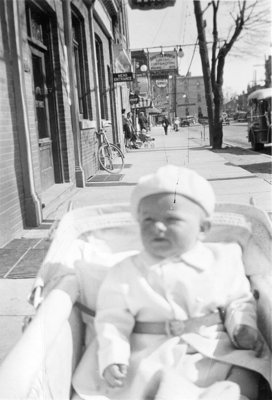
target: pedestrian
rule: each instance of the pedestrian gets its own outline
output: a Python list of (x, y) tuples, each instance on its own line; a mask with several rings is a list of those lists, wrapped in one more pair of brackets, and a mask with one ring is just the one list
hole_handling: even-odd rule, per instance
[(126, 121), (126, 109), (122, 109), (122, 120), (123, 130), (124, 132), (124, 128)]
[(131, 202), (132, 212), (138, 222), (144, 250), (129, 257), (110, 269), (99, 290), (95, 323), (97, 338), (87, 349), (74, 376), (74, 386), (79, 396), (99, 395), (105, 398), (124, 400), (206, 399), (217, 398), (221, 400), (256, 399), (259, 375), (256, 371), (266, 374), (269, 362), (268, 357), (259, 357), (264, 344), (257, 330), (256, 305), (244, 272), (241, 249), (237, 243), (203, 243), (205, 236), (208, 231), (215, 204), (214, 192), (209, 182), (192, 170), (169, 165), (160, 168), (155, 174), (143, 176), (132, 193)]
[(122, 109), (122, 120), (125, 143), (125, 147), (128, 148), (130, 147), (130, 143), (132, 135), (131, 128), (130, 120), (129, 122), (127, 115), (129, 114), (128, 112), (126, 116), (126, 110), (124, 109)]
[(164, 129), (165, 135), (169, 134), (168, 133), (168, 127), (170, 123), (167, 117), (165, 116), (164, 116), (162, 121), (162, 125)]
[(129, 147), (134, 149), (138, 149), (139, 148), (136, 143), (137, 139), (137, 134), (136, 136), (135, 130), (133, 124), (131, 113), (132, 112), (128, 112), (127, 115), (127, 122), (129, 134), (130, 141), (129, 142)]
[(148, 129), (148, 122), (146, 117), (144, 113), (145, 112), (140, 112), (139, 115), (138, 121), (140, 129), (140, 132), (141, 134), (143, 130), (147, 131)]

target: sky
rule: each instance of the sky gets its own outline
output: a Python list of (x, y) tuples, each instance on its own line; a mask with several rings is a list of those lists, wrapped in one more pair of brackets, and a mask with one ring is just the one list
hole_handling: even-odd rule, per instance
[[(149, 51), (158, 51), (160, 46), (171, 46), (163, 48), (166, 50), (173, 50), (175, 45), (181, 45), (184, 52), (184, 56), (180, 61), (180, 72), (183, 76), (189, 71), (192, 76), (202, 75), (201, 63), (199, 53), (199, 49), (195, 47), (197, 36), (197, 32), (192, 0), (176, 0), (175, 6), (166, 8), (162, 10), (133, 10), (128, 6), (130, 49), (145, 49), (149, 48)], [(271, 52), (271, 25), (268, 24), (265, 30), (259, 33), (257, 31), (262, 29), (255, 26), (254, 30), (248, 31), (244, 31), (242, 36), (228, 55), (226, 59), (224, 78), (224, 93), (230, 95), (239, 94), (247, 90), (247, 84), (252, 85), (253, 81), (264, 80), (264, 60)], [(234, 1), (222, 1), (221, 12), (218, 17), (219, 24), (219, 37), (226, 39), (228, 36), (230, 27), (233, 26), (232, 17), (234, 10)], [(262, 10), (266, 7), (268, 11), (266, 14), (267, 18), (271, 20), (271, 8), (269, 0), (259, 0)], [(211, 12), (208, 10), (205, 15), (207, 22), (207, 40), (211, 39)], [(203, 0), (203, 9), (205, 3)]]

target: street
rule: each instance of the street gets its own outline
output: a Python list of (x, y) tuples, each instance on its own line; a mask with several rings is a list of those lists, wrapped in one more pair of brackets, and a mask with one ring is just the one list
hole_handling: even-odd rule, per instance
[[(270, 183), (272, 183), (271, 176), (271, 162), (272, 146), (267, 144), (261, 152), (256, 152), (252, 150), (250, 144), (247, 139), (247, 123), (234, 123), (230, 125), (225, 125), (223, 128), (223, 142), (225, 146), (237, 147), (241, 147), (241, 156), (237, 158), (237, 154), (232, 157), (230, 153), (224, 156), (231, 162), (243, 168)], [(243, 149), (248, 153), (248, 157), (243, 157)], [(259, 156), (256, 160), (256, 154), (259, 154)]]
[[(223, 148), (220, 150), (212, 150), (219, 153), (230, 163), (240, 167), (271, 184), (272, 183), (271, 174), (271, 153), (272, 149), (271, 145), (265, 146), (264, 150), (260, 152), (252, 151), (250, 144), (247, 140), (247, 124), (243, 123), (233, 123), (232, 125), (223, 125)], [(179, 129), (182, 134), (188, 135), (188, 141), (195, 141), (203, 144), (203, 142), (209, 145), (209, 131), (207, 125), (205, 128), (201, 125), (192, 125), (194, 126), (179, 128)]]
[[(224, 125), (223, 128), (223, 141), (225, 145), (238, 146), (242, 148), (248, 149), (251, 150), (251, 145), (248, 141), (247, 136), (247, 123), (243, 123), (233, 122), (229, 125)], [(266, 145), (263, 150), (259, 152), (265, 154), (272, 156), (272, 146), (270, 145)]]

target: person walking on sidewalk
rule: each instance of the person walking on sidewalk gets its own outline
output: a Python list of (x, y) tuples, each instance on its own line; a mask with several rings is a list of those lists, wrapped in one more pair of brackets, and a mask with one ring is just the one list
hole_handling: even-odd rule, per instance
[(137, 138), (133, 124), (132, 118), (131, 116), (131, 112), (128, 112), (127, 115), (127, 123), (128, 127), (127, 128), (127, 132), (129, 132), (129, 137), (130, 141), (129, 143), (129, 147), (136, 149), (140, 148), (136, 145)]
[(132, 122), (130, 119), (130, 114), (128, 111), (127, 116), (125, 112), (127, 110), (123, 109), (122, 110), (122, 119), (123, 129), (125, 141), (125, 147), (128, 148), (130, 147), (130, 143), (132, 136)]
[(170, 123), (167, 117), (165, 115), (162, 121), (162, 125), (164, 129), (165, 135), (169, 134), (168, 133), (168, 127), (170, 124)]
[(148, 127), (148, 122), (146, 117), (142, 111), (141, 113), (140, 111), (138, 120), (140, 129), (140, 133), (142, 133), (143, 130), (147, 131)]

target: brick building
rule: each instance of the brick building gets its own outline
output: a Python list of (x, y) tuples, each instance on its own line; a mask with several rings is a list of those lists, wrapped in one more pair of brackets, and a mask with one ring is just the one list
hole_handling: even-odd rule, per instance
[(205, 92), (204, 81), (203, 76), (188, 76), (184, 77), (180, 76), (176, 76), (176, 87), (175, 91), (176, 103), (176, 115), (179, 117), (184, 117), (189, 115), (197, 117), (201, 114), (203, 116), (207, 116), (207, 109), (205, 96)]
[(110, 139), (122, 146), (122, 136), (121, 109), (129, 106), (129, 89), (126, 84), (113, 84), (112, 73), (127, 71), (131, 68), (128, 50), (127, 18), (124, 0), (20, 0), (0, 0), (0, 164), (0, 244), (4, 244), (26, 227), (39, 226), (51, 202), (57, 197), (67, 195), (74, 186), (84, 187), (86, 180), (98, 171), (97, 153), (99, 142), (95, 131), (101, 127), (104, 120), (110, 121), (108, 132)]

